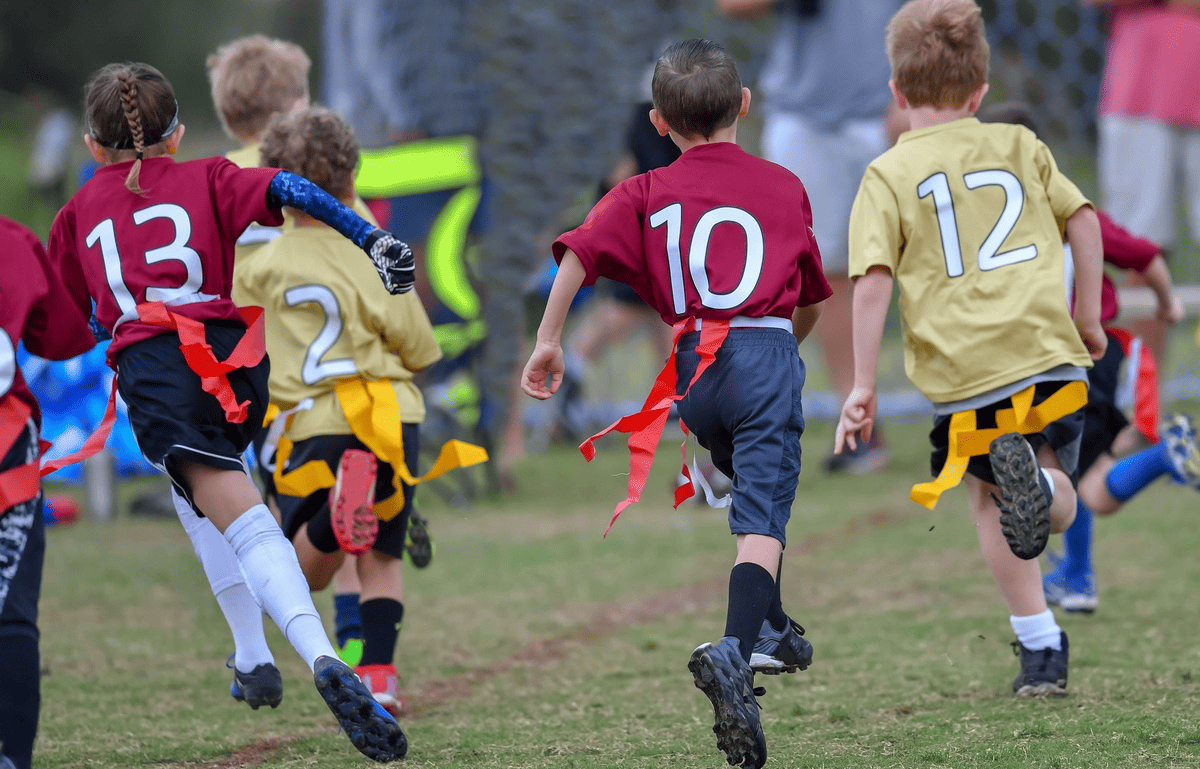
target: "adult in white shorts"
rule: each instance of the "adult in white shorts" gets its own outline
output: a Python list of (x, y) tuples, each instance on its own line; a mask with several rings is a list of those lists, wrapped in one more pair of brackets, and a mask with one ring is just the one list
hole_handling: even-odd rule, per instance
[[(1180, 201), (1184, 203), (1192, 238), (1200, 244), (1200, 99), (1195, 88), (1200, 78), (1200, 4), (1190, 0), (1170, 0), (1158, 3), (1130, 2), (1126, 0), (1090, 0), (1094, 3), (1114, 6), (1099, 106), (1099, 181), (1104, 207), (1114, 220), (1133, 233), (1159, 243), (1167, 255), (1178, 240), (1180, 225), (1178, 214)], [(1129, 325), (1145, 340), (1160, 362), (1165, 351), (1166, 325), (1152, 319)]]
[[(777, 31), (758, 86), (765, 103), (761, 146), (764, 157), (789, 169), (800, 178), (809, 193), (813, 216), (813, 227), (821, 252), (824, 272), (834, 294), (827, 300), (816, 328), (829, 373), (840, 400), (845, 400), (854, 385), (851, 325), (851, 283), (848, 278), (848, 226), (851, 207), (867, 165), (886, 150), (900, 130), (888, 124), (892, 98), (887, 85), (891, 72), (884, 45), (887, 22), (903, 2), (891, 0), (718, 0), (719, 9), (729, 16), (750, 17), (780, 5)], [(886, 464), (888, 456), (876, 433), (871, 442), (860, 442), (858, 451), (828, 456), (823, 464), (828, 471), (869, 472)]]

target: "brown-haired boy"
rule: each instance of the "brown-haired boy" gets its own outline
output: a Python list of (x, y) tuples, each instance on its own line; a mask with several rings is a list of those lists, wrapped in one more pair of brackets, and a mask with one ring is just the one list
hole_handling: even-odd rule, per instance
[[(1007, 603), (1020, 647), (1020, 672), (1012, 687), (1017, 696), (1066, 695), (1068, 642), (1045, 603), (1037, 558), (1050, 534), (1067, 528), (1076, 510), (1074, 479), (1081, 440), (1088, 368), (1105, 350), (1106, 338), (1100, 324), (1101, 249), (1098, 219), (1088, 200), (1059, 172), (1047, 147), (1022, 126), (981, 123), (973, 116), (987, 91), (989, 50), (979, 7), (971, 0), (911, 0), (891, 19), (886, 39), (895, 101), (912, 125), (895, 146), (870, 165), (861, 184), (850, 221), (850, 275), (855, 281), (853, 320), (856, 385), (843, 407), (835, 438), (835, 452), (871, 435), (876, 408), (876, 364), (894, 279), (899, 282), (908, 378), (935, 404), (931, 467), (938, 480), (914, 487), (912, 498), (932, 508), (941, 492), (965, 479), (981, 549)], [(1063, 243), (1064, 234), (1074, 253), (1074, 313), (1070, 308)]]
[[(245, 146), (257, 145), (271, 118), (309, 100), (308, 75), (312, 62), (303, 49), (296, 44), (255, 34), (223, 44), (206, 60), (213, 102), (225, 132)], [(258, 157), (256, 151), (253, 157), (246, 157), (250, 162), (241, 165), (257, 165)]]
[[(660, 135), (669, 135), (683, 152), (672, 164), (624, 180), (603, 197), (579, 227), (556, 240), (552, 251), (560, 264), (537, 335), (537, 344), (522, 374), (522, 390), (539, 400), (551, 397), (560, 387), (565, 364), (559, 339), (567, 311), (580, 286), (602, 276), (626, 283), (674, 327), (674, 352), (656, 382), (644, 411), (616, 425), (651, 422), (652, 428), (628, 427), (630, 448), (653, 453), (672, 402), (677, 402), (681, 420), (711, 454), (715, 466), (734, 481), (728, 519), (738, 552), (729, 579), (729, 597), (723, 638), (697, 647), (688, 662), (695, 684), (712, 702), (717, 742), (730, 764), (758, 769), (766, 762), (767, 750), (754, 688), (754, 672), (773, 674), (807, 669), (814, 653), (801, 628), (783, 609), (778, 587), (786, 532), (800, 472), (800, 440), (804, 427), (801, 398), (805, 370), (796, 345), (815, 325), (820, 303), (830, 295), (812, 230), (809, 198), (800, 180), (783, 167), (745, 153), (736, 143), (738, 120), (748, 112), (751, 97), (729, 52), (711, 40), (689, 39), (671, 45), (658, 60), (653, 77), (651, 121)], [(631, 463), (630, 496), (616, 511), (639, 498), (649, 463)]]

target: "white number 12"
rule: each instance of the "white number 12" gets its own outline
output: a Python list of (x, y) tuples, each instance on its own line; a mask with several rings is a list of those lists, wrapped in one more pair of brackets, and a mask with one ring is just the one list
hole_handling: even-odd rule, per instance
[[(993, 169), (969, 173), (963, 176), (966, 187), (971, 190), (986, 186), (1000, 186), (1005, 192), (1005, 204), (998, 220), (980, 247), (977, 256), (979, 270), (986, 271), (1032, 259), (1037, 256), (1037, 245), (1032, 244), (1002, 252), (998, 251), (1015, 226), (1023, 209), (1024, 191), (1019, 179), (1008, 170)], [(946, 175), (939, 171), (926, 179), (916, 188), (920, 199), (932, 195), (937, 216), (948, 277), (960, 277), (964, 271), (954, 204)]]

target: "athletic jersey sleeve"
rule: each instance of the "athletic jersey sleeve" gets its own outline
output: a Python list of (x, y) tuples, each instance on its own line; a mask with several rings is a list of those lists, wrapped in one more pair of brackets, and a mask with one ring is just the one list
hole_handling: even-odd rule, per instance
[(801, 277), (801, 290), (795, 306), (803, 307), (819, 303), (830, 297), (833, 292), (825, 277), (818, 244), (812, 227), (813, 221), (807, 190), (805, 189), (801, 206), (801, 212), (805, 227), (809, 235), (808, 241), (811, 247), (806, 255), (802, 255), (798, 267)]
[(76, 239), (74, 235), (74, 213), (69, 203), (56, 216), (51, 229), (46, 263), (48, 271), (59, 284), (61, 288), (60, 297), (78, 313), (89, 319), (92, 314), (92, 302), (87, 279), (82, 262), (75, 249)]
[(583, 285), (591, 285), (600, 277), (606, 277), (636, 288), (645, 284), (646, 274), (644, 267), (642, 233), (642, 207), (637, 204), (637, 193), (646, 180), (643, 174), (624, 181), (607, 193), (592, 209), (579, 227), (559, 237), (554, 243), (552, 249), (556, 262), (560, 262), (568, 248), (577, 255), (585, 269), (586, 275)]
[(281, 171), (276, 168), (241, 168), (225, 158), (219, 158), (211, 165), (209, 190), (223, 231), (235, 241), (252, 224), (276, 227), (283, 224), (282, 208), (273, 204), (267, 194), (273, 178)]
[(84, 314), (72, 299), (66, 286), (51, 267), (47, 253), (33, 233), (25, 231), (25, 245), (30, 256), (29, 272), (22, 279), (29, 282), (35, 271), (41, 273), (39, 282), (43, 287), (30, 310), (22, 340), (29, 351), (35, 355), (52, 360), (64, 360), (83, 354), (95, 346), (96, 341), (89, 326), (90, 313)]
[(849, 226), (849, 277), (856, 278), (866, 274), (872, 266), (883, 266), (896, 273), (904, 243), (901, 229), (900, 208), (894, 192), (874, 163), (867, 168), (852, 208)]
[(1065, 232), (1066, 220), (1080, 208), (1091, 204), (1074, 183), (1060, 172), (1051, 152), (1045, 143), (1037, 139), (1034, 153), (1036, 166), (1050, 203), (1051, 208), (1058, 222), (1060, 232)]
[(1120, 269), (1130, 269), (1140, 272), (1145, 271), (1153, 260), (1162, 250), (1160, 246), (1150, 240), (1133, 235), (1114, 221), (1105, 212), (1097, 210), (1101, 231), (1104, 256), (1104, 260)]

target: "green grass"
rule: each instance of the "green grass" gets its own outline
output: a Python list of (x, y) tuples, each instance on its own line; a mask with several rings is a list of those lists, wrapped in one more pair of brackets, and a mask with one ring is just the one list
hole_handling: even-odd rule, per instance
[[(907, 500), (908, 485), (926, 476), (925, 423), (921, 420), (890, 425), (893, 467), (871, 478), (828, 477), (805, 471), (789, 528), (783, 588), (786, 607), (807, 627), (817, 655), (810, 671), (766, 681), (763, 716), (773, 767), (1191, 767), (1200, 762), (1200, 653), (1195, 595), (1200, 579), (1195, 493), (1159, 482), (1112, 519), (1099, 520), (1095, 537), (1102, 605), (1094, 617), (1058, 616), (1072, 642), (1071, 696), (1059, 701), (1016, 701), (1009, 692), (1016, 669), (1006, 611), (978, 552), (962, 491), (952, 491), (932, 513)], [(721, 633), (733, 547), (722, 513), (689, 504), (673, 511), (667, 502), (676, 447), (665, 442), (643, 502), (626, 511), (606, 540), (599, 535), (625, 487), (623, 442), (609, 439), (591, 466), (572, 449), (554, 448), (517, 466), (518, 493), (462, 511), (425, 501), (439, 547), (430, 568), (406, 573), (407, 613), (396, 661), (412, 714), (404, 719), (413, 767), (719, 767), (708, 702), (693, 686), (685, 665), (692, 647)], [(44, 677), (38, 767), (347, 767), (367, 765), (337, 730), (303, 665), (268, 621), (268, 635), (286, 681), (282, 707), (254, 712), (230, 699), (224, 660), (232, 648), (227, 630), (178, 522), (122, 519), (51, 530), (42, 609)], [(830, 425), (814, 424), (806, 438), (806, 461), (813, 468), (829, 443)], [(331, 597), (321, 594), (316, 605), (328, 612)]]

